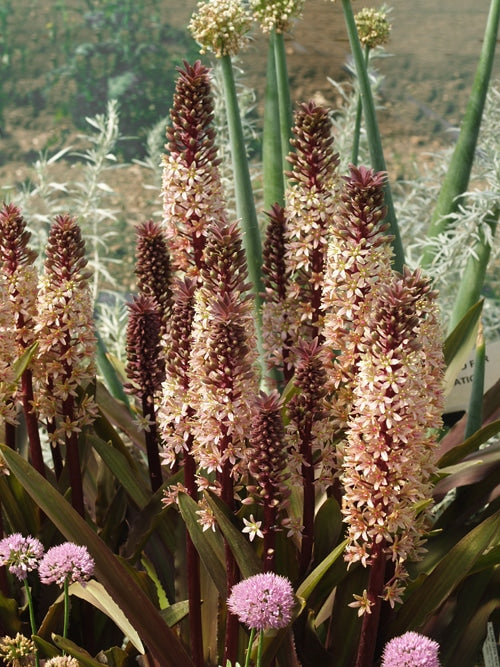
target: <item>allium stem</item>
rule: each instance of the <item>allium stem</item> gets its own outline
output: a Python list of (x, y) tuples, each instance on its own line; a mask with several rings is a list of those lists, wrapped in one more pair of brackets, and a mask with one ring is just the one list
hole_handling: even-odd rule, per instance
[(255, 628), (251, 628), (248, 646), (246, 653), (246, 656), (245, 663), (244, 667), (250, 667), (251, 657), (251, 650), (255, 635), (256, 630)]
[(67, 638), (69, 626), (70, 601), (69, 598), (69, 586), (68, 579), (65, 579), (63, 587), (64, 599), (64, 608), (63, 631), (63, 638)]
[[(349, 40), (358, 78), (367, 133), (372, 166), (375, 171), (386, 171), (386, 167), (381, 138), (377, 120), (374, 100), (367, 71), (350, 0), (342, 0), (344, 14)], [(403, 247), (396, 218), (390, 185), (387, 181), (385, 185), (385, 201), (388, 212), (387, 217), (393, 237), (394, 259), (393, 268), (401, 272), (405, 263)]]
[[(37, 630), (34, 610), (33, 601), (30, 588), (26, 578), (24, 580), (24, 584), (28, 606), (30, 620), (30, 624), (32, 635), (37, 635)], [(38, 649), (35, 647), (35, 661), (36, 667), (39, 667), (40, 662), (39, 661)]]

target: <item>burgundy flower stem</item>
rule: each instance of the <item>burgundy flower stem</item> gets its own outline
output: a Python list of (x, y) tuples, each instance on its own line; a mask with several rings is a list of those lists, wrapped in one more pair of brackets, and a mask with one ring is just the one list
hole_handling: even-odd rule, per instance
[[(66, 459), (68, 467), (70, 480), (72, 507), (83, 517), (84, 515), (84, 508), (83, 487), (80, 462), (78, 440), (78, 432), (72, 431), (70, 435), (66, 437)], [(67, 417), (71, 422), (74, 421), (74, 399), (71, 394), (63, 403), (62, 409), (63, 417)]]
[(377, 634), (379, 624), (382, 600), (381, 596), (383, 591), (384, 585), (386, 565), (386, 560), (383, 553), (384, 541), (382, 541), (376, 548), (371, 560), (370, 572), (367, 595), (369, 600), (373, 603), (370, 609), (370, 613), (365, 612), (363, 616), (363, 620), (355, 665), (355, 667), (372, 667), (373, 663), (376, 646)]
[[(59, 480), (62, 473), (63, 467), (63, 460), (59, 444), (58, 442), (52, 441), (50, 447), (56, 479)], [(54, 434), (56, 430), (56, 423), (54, 419), (47, 421), (46, 427), (48, 434)]]
[(30, 451), (31, 462), (34, 468), (44, 477), (46, 476), (39, 431), (37, 417), (32, 406), (34, 398), (33, 389), (33, 375), (31, 369), (27, 368), (23, 373), (21, 379), (21, 394), (28, 436)]
[(310, 563), (312, 555), (314, 538), (314, 518), (315, 500), (314, 477), (314, 468), (311, 444), (311, 434), (312, 420), (308, 418), (306, 427), (301, 434), (300, 450), (302, 457), (302, 464), (301, 468), (303, 483), (303, 529), (299, 572), (301, 576), (304, 576)]
[(4, 426), (4, 430), (5, 444), (12, 449), (15, 450), (16, 446), (16, 426), (8, 422), (5, 422)]
[[(227, 664), (227, 660), (232, 664), (236, 663), (238, 648), (239, 620), (237, 616), (228, 612), (226, 621), (225, 644), (223, 665)], [(221, 497), (232, 512), (234, 509), (234, 495), (233, 480), (231, 474), (232, 464), (227, 458), (223, 465), (221, 477)], [(239, 573), (236, 561), (229, 545), (225, 540), (226, 580), (228, 595), (234, 586), (239, 580)], [(221, 452), (226, 449), (226, 436), (222, 440)]]
[(263, 564), (265, 572), (274, 572), (275, 560), (275, 552), (276, 534), (275, 529), (277, 514), (277, 506), (271, 506), (267, 503), (265, 503), (264, 508), (263, 526), (264, 542), (263, 540), (264, 548)]
[[(198, 553), (191, 539), (188, 531), (186, 531), (186, 550), (189, 616), (190, 638), (191, 656), (196, 667), (204, 667), (203, 648), (203, 634), (201, 616), (201, 592), (200, 569), (200, 561)], [(184, 482), (187, 489), (188, 493), (193, 499), (197, 500), (196, 471), (196, 464), (191, 452), (192, 441), (193, 439), (190, 434), (187, 443), (187, 448), (184, 453)]]
[(148, 466), (151, 488), (153, 492), (157, 491), (162, 485), (162, 473), (158, 447), (158, 439), (156, 419), (155, 413), (154, 400), (152, 396), (144, 394), (142, 397), (142, 409), (143, 417), (148, 420), (149, 425), (149, 429), (145, 431), (145, 437)]

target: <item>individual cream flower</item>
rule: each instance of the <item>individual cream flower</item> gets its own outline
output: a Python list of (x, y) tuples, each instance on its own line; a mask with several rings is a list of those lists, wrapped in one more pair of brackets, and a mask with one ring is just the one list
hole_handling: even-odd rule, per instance
[(201, 48), (201, 53), (211, 52), (218, 58), (228, 55), (235, 55), (246, 46), (252, 18), (250, 14), (239, 0), (211, 0), (198, 3), (198, 11), (192, 17), (188, 27), (193, 37), (199, 44)]
[(246, 518), (243, 518), (243, 522), (245, 526), (242, 530), (243, 533), (247, 533), (249, 536), (249, 540), (253, 541), (255, 537), (263, 538), (264, 536), (261, 530), (262, 521), (255, 521), (253, 514), (251, 514), (248, 521)]
[(248, 578), (233, 586), (227, 603), (229, 611), (237, 616), (239, 620), (249, 628), (261, 631), (268, 629), (278, 629), (287, 627), (291, 621), (295, 599), (292, 587), (288, 579), (273, 573), (263, 573)]

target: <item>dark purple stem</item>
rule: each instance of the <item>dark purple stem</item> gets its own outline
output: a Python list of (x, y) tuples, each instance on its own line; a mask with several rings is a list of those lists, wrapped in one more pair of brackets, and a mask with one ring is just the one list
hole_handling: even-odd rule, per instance
[(275, 564), (275, 549), (276, 535), (274, 526), (276, 522), (277, 508), (266, 503), (264, 506), (263, 529), (264, 539), (264, 554), (263, 556), (264, 572), (273, 572)]
[(158, 448), (158, 441), (156, 419), (153, 396), (143, 395), (142, 400), (142, 410), (144, 418), (148, 419), (150, 429), (145, 432), (145, 439), (151, 488), (153, 492), (157, 491), (162, 485), (162, 471)]
[[(223, 665), (227, 664), (227, 660), (232, 664), (236, 663), (237, 658), (238, 646), (239, 622), (237, 616), (228, 611), (226, 624), (225, 645)], [(228, 459), (224, 462), (221, 478), (221, 498), (232, 511), (234, 510), (234, 497), (233, 480), (231, 474), (232, 465)], [(233, 586), (239, 581), (239, 571), (233, 554), (227, 542), (225, 542), (226, 576), (226, 580), (228, 596)]]
[(372, 558), (370, 572), (367, 595), (369, 600), (374, 604), (371, 608), (371, 613), (364, 613), (355, 667), (372, 667), (375, 653), (382, 599), (380, 597), (383, 591), (385, 578), (386, 560), (383, 553), (384, 540), (377, 547), (377, 548)]
[(33, 377), (31, 369), (26, 369), (23, 373), (21, 378), (22, 396), (22, 400), (30, 449), (31, 462), (34, 468), (44, 477), (46, 477), (40, 438), (37, 415), (34, 411), (33, 404), (34, 395), (33, 392)]
[[(196, 667), (204, 667), (203, 648), (203, 640), (201, 614), (201, 593), (200, 570), (200, 562), (198, 553), (190, 537), (189, 532), (186, 531), (186, 547), (188, 591), (191, 656)], [(190, 434), (187, 443), (187, 449), (184, 453), (184, 482), (189, 495), (196, 500), (198, 495), (195, 476), (196, 472), (196, 464), (191, 452), (192, 441), (193, 439)]]
[(314, 518), (315, 500), (314, 477), (314, 469), (311, 444), (311, 420), (308, 418), (306, 427), (301, 434), (300, 450), (302, 457), (303, 501), (303, 529), (301, 550), (300, 567), (300, 575), (303, 576), (307, 572), (312, 556), (314, 536)]
[[(70, 435), (66, 437), (66, 458), (68, 466), (71, 489), (72, 507), (83, 517), (84, 515), (84, 506), (83, 487), (80, 463), (78, 440), (78, 434), (73, 431)], [(71, 422), (74, 421), (74, 398), (70, 395), (63, 403), (62, 409), (63, 417), (67, 417)]]

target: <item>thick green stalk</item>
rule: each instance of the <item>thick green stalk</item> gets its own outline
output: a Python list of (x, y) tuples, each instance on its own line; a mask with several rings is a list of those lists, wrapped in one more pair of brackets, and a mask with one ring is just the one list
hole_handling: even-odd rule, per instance
[[(355, 124), (353, 136), (353, 142), (351, 154), (351, 161), (353, 165), (358, 166), (359, 148), (361, 131), (362, 109), (362, 104), (361, 95), (358, 94), (356, 109)], [(370, 50), (369, 46), (365, 46), (364, 55), (365, 65), (368, 70)]]
[(262, 154), (263, 160), (263, 178), (264, 210), (269, 211), (274, 204), (284, 205), (284, 190), (283, 161), (281, 145), (280, 126), (279, 103), (275, 59), (274, 33), (270, 36), (269, 43), (266, 78)]
[(252, 284), (255, 299), (257, 343), (264, 377), (266, 372), (266, 366), (263, 354), (261, 320), (261, 311), (263, 287), (262, 276), (262, 250), (260, 232), (255, 207), (240, 115), (230, 55), (224, 55), (220, 58), (223, 77), (225, 101), (233, 166), (237, 216), (241, 219), (243, 243), (246, 252), (249, 275)]
[[(451, 333), (461, 320), (465, 314), (480, 298), (481, 293), (491, 252), (491, 247), (487, 241), (483, 230), (480, 226), (479, 231), (479, 238), (474, 249), (474, 252), (470, 254), (464, 270), (450, 318), (448, 333)], [(496, 208), (491, 215), (487, 217), (483, 224), (488, 224), (491, 230), (491, 237), (494, 238), (500, 212), (500, 208)]]
[(286, 159), (290, 150), (290, 141), (293, 123), (293, 114), (290, 94), (288, 73), (286, 59), (286, 54), (283, 33), (277, 33), (274, 29), (270, 37), (274, 44), (277, 89), (279, 102), (279, 114), (280, 134), (282, 161), (282, 169), (285, 186), (286, 186), (286, 181), (284, 173), (287, 169), (288, 163)]
[[(361, 45), (359, 40), (354, 16), (351, 5), (351, 0), (341, 0), (351, 49), (354, 61), (359, 84), (372, 166), (376, 171), (387, 171), (376, 114), (375, 105)], [(404, 252), (395, 213), (391, 189), (388, 181), (384, 187), (385, 195), (385, 202), (387, 209), (386, 219), (390, 226), (390, 231), (394, 238), (392, 242), (394, 251), (393, 267), (398, 271), (402, 271), (404, 264)]]
[[(472, 166), (491, 73), (492, 69), (500, 17), (500, 0), (491, 0), (490, 8), (482, 47), (470, 97), (468, 102), (461, 129), (445, 178), (438, 197), (428, 232), (429, 238), (434, 238), (445, 230), (450, 221), (445, 217), (457, 210), (462, 196), (468, 185)], [(432, 262), (435, 251), (429, 245), (424, 252), (421, 263), (423, 267), (428, 267)]]

